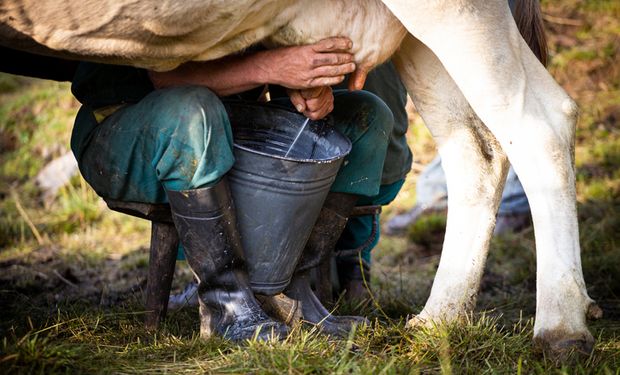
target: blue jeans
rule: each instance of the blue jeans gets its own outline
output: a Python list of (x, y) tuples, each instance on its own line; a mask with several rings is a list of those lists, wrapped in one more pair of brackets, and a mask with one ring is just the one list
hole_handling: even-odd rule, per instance
[[(418, 179), (416, 190), (416, 204), (422, 206), (426, 209), (432, 209), (441, 210), (447, 208), (447, 199), (448, 195), (445, 174), (441, 165), (441, 160), (438, 155), (424, 170), (421, 174)], [(522, 186), (517, 176), (511, 166), (509, 170), (498, 213), (500, 215), (521, 214), (530, 212), (529, 204)]]

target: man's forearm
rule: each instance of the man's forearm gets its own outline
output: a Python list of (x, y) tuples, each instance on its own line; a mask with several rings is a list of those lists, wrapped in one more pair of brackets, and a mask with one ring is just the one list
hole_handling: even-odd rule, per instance
[(343, 81), (346, 74), (352, 73), (355, 69), (352, 55), (349, 51), (353, 44), (348, 38), (340, 37), (331, 37), (310, 45), (285, 47), (237, 55), (229, 56), (216, 60), (204, 62), (193, 62), (185, 64), (170, 72), (149, 72), (151, 80), (156, 88), (162, 88), (183, 85), (201, 85), (209, 88), (219, 96), (226, 96), (242, 92), (266, 84), (277, 84), (292, 89), (302, 90), (334, 85)]
[(246, 91), (265, 84), (269, 82), (268, 59), (266, 55), (267, 51), (260, 51), (248, 54), (229, 56), (216, 60), (204, 62), (193, 62), (187, 63), (171, 71), (165, 72), (148, 72), (151, 80), (156, 88), (163, 88), (184, 85), (201, 85), (207, 87), (219, 96), (227, 96)]

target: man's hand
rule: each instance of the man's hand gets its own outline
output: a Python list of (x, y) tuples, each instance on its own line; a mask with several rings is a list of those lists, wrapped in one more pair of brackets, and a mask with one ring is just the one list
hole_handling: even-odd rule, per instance
[[(148, 72), (155, 89), (184, 85), (201, 85), (209, 88), (219, 96), (226, 96), (239, 93), (266, 84), (277, 84), (290, 89), (301, 90), (319, 88), (341, 83), (346, 75), (356, 70), (350, 50), (352, 46), (351, 40), (344, 37), (331, 37), (310, 45), (287, 47), (229, 56), (211, 61), (186, 63), (171, 71), (165, 72)], [(311, 95), (307, 93), (308, 99), (320, 99), (325, 103), (327, 91), (315, 92)], [(314, 108), (324, 108), (314, 100), (309, 105), (313, 117), (320, 111)]]
[(307, 117), (313, 120), (318, 120), (323, 118), (333, 110), (334, 106), (334, 99), (331, 87), (327, 86), (302, 90), (295, 90), (289, 89), (288, 93), (291, 101), (299, 112), (303, 113)]
[(263, 52), (268, 55), (261, 61), (265, 63), (260, 65), (260, 69), (265, 73), (267, 82), (280, 85), (292, 89), (307, 89), (334, 85), (344, 81), (345, 75), (355, 71), (355, 64), (353, 60), (353, 55), (349, 52), (352, 46), (351, 39), (343, 37), (331, 37), (309, 45), (280, 48)]

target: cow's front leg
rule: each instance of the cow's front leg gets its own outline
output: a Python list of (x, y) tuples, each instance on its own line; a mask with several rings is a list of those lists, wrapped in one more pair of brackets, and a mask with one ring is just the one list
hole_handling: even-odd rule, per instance
[(497, 138), (523, 184), (532, 211), (537, 247), (537, 310), (534, 331), (535, 339), (554, 351), (575, 348), (586, 351), (592, 350), (593, 338), (585, 324), (586, 313), (592, 304), (585, 287), (581, 266), (573, 166), (574, 137), (577, 109), (574, 103), (537, 60), (521, 37), (504, 0), (471, 0), (417, 1), (383, 0), (413, 36), (419, 39), (435, 53), (476, 113)]
[(407, 324), (412, 325), (423, 323), (430, 324), (461, 319), (473, 310), (495, 222), (495, 217), (507, 171), (507, 159), (495, 138), (478, 118), (437, 58), (427, 47), (413, 37), (407, 36), (394, 60), (418, 110), (437, 142), (447, 180), (448, 194), (448, 220), (441, 258), (429, 299), (421, 312)]

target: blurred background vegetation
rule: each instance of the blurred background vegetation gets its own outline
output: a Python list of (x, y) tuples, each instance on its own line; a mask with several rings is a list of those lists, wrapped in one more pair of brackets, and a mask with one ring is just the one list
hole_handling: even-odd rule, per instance
[[(576, 163), (583, 266), (589, 293), (604, 309), (604, 318), (590, 324), (597, 341), (594, 354), (573, 365), (558, 365), (533, 348), (531, 341), (535, 301), (535, 257), (533, 231), (494, 238), (476, 312), (467, 326), (444, 327), (435, 331), (405, 332), (404, 317), (420, 310), (426, 300), (438, 262), (446, 217), (432, 214), (417, 223), (404, 238), (383, 237), (375, 253), (371, 283), (376, 303), (362, 310), (376, 323), (341, 343), (328, 340), (306, 330), (298, 331), (285, 343), (251, 343), (244, 348), (216, 339), (203, 342), (197, 339), (198, 316), (192, 308), (170, 313), (162, 331), (155, 336), (144, 331), (141, 324), (148, 255), (149, 223), (110, 211), (81, 178), (76, 175), (54, 195), (45, 195), (37, 176), (46, 165), (69, 152), (71, 127), (78, 105), (65, 84), (0, 74), (0, 372), (86, 372), (90, 373), (163, 372), (258, 372), (401, 373), (405, 372), (528, 373), (567, 372), (618, 374), (620, 370), (620, 84), (620, 3), (616, 0), (544, 0), (543, 7), (551, 52), (550, 72), (579, 104), (582, 112), (577, 130)], [(414, 205), (416, 176), (435, 153), (433, 142), (418, 116), (412, 110), (409, 140), (415, 155), (415, 165), (401, 194), (383, 213), (385, 219)], [(180, 264), (175, 275), (175, 288), (180, 290), (191, 277), (187, 268)], [(338, 306), (337, 313), (352, 312), (355, 306)]]

